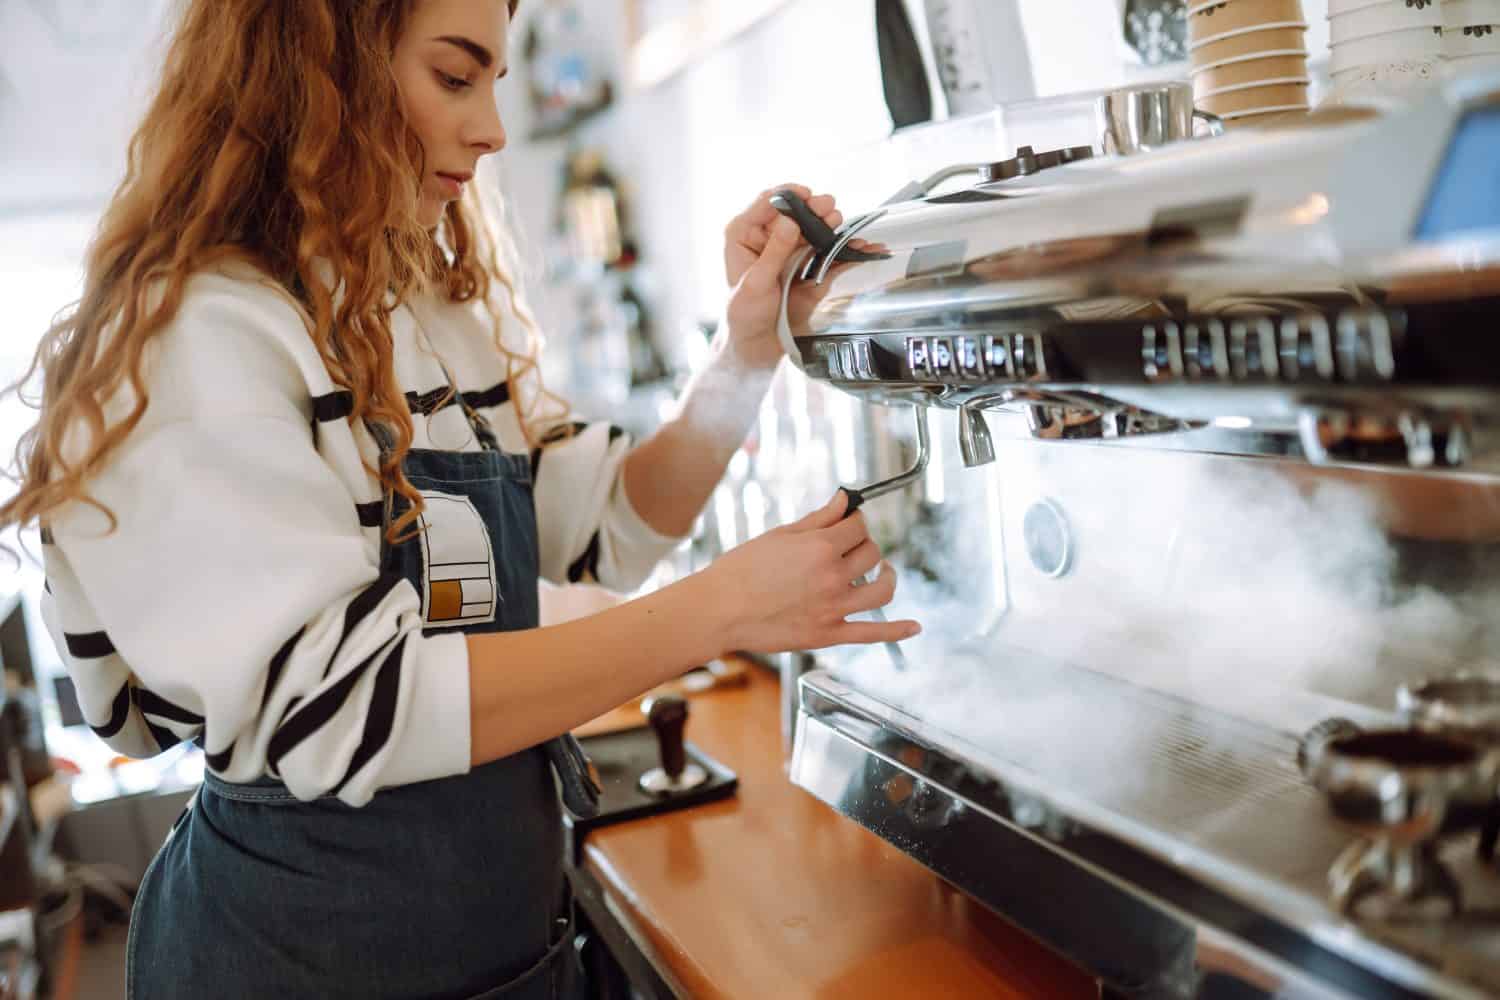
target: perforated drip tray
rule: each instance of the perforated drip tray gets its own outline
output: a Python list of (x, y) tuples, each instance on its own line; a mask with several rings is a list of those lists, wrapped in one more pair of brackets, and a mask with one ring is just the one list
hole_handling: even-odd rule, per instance
[(1439, 854), (1462, 886), (1466, 911), (1455, 919), (1426, 924), (1385, 925), (1348, 922), (1329, 906), (1328, 873), (1335, 859), (1356, 835), (1333, 819), (1321, 795), (1296, 768), (1297, 733), (1257, 724), (1097, 672), (1011, 648), (991, 659), (994, 692), (964, 688), (962, 701), (986, 710), (915, 715), (825, 676), (804, 681), (803, 703), (850, 706), (868, 721), (849, 724), (838, 710), (814, 709), (859, 742), (870, 745), (860, 726), (909, 735), (981, 780), (988, 774), (1009, 790), (1029, 789), (1063, 815), (1127, 842), (1269, 919), (1339, 944), (1338, 950), (1386, 965), (1412, 958), (1453, 978), (1500, 992), (1500, 875), (1475, 859), (1476, 835), (1449, 838)]
[(665, 797), (656, 797), (640, 789), (638, 782), (642, 774), (660, 765), (660, 754), (655, 734), (648, 725), (581, 738), (580, 742), (597, 770), (602, 788), (599, 815), (583, 819), (564, 808), (567, 856), (574, 865), (580, 862), (584, 838), (591, 829), (711, 802), (735, 794), (738, 778), (734, 772), (700, 750), (691, 741), (684, 743), (688, 761), (698, 764), (709, 778), (695, 789)]

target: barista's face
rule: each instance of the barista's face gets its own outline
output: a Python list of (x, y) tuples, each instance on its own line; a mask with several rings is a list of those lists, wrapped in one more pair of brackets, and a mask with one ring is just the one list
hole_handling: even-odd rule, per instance
[(507, 43), (510, 24), (507, 0), (418, 0), (393, 53), (393, 71), (409, 123), (422, 144), (424, 158), (418, 216), (422, 226), (436, 227), (448, 202), (458, 199), (473, 177), (479, 158), (503, 149), (507, 139), (496, 104), (495, 83), (508, 72)]

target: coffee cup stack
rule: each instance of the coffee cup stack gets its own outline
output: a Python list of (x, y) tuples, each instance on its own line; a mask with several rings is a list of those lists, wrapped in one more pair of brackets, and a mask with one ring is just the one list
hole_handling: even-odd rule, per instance
[(1460, 73), (1481, 69), (1500, 69), (1500, 0), (1444, 0), (1441, 7), (1443, 27), (1443, 52), (1450, 71)]
[(1228, 128), (1262, 123), (1271, 117), (1308, 110), (1309, 77), (1305, 36), (1308, 27), (1301, 8), (1301, 0), (1190, 0), (1188, 9), (1189, 47), (1195, 104), (1200, 109), (1220, 116)]
[(1443, 58), (1443, 14), (1436, 0), (1328, 0), (1328, 18), (1330, 25), (1330, 72), (1335, 88), (1345, 88), (1362, 83), (1399, 83), (1433, 77)]

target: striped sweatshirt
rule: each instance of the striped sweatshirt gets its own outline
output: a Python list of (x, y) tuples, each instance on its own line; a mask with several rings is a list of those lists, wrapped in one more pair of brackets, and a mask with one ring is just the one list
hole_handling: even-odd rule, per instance
[[(379, 450), (369, 431), (348, 421), (352, 399), (334, 386), (290, 297), (240, 265), (194, 276), (175, 319), (148, 348), (144, 364), (149, 403), (143, 418), (88, 488), (118, 518), (117, 529), (93, 506), (74, 502), (55, 512), (43, 534), (45, 622), (76, 685), (86, 721), (119, 753), (142, 759), (189, 739), (203, 746), (209, 769), (230, 782), (275, 775), (302, 800), (330, 795), (361, 806), (379, 789), (466, 772), (470, 758), (468, 654), (464, 635), (424, 618), (423, 600), (408, 580), (380, 573), (382, 491), (370, 473)], [(531, 453), (543, 577), (555, 582), (595, 581), (620, 591), (635, 588), (675, 542), (644, 523), (624, 492), (622, 468), (631, 443), (616, 427), (584, 423)], [(395, 370), (413, 413), (416, 448), (475, 451), (480, 447), (459, 405), (438, 405), (447, 390), (444, 363), (468, 402), (489, 420), (507, 452), (527, 448), (487, 313), (478, 306), (426, 299), (402, 307), (392, 316)], [(128, 411), (128, 397), (105, 408), (110, 421)], [(464, 625), (486, 611), (465, 605)], [(466, 528), (458, 524), (451, 535), (462, 549)]]

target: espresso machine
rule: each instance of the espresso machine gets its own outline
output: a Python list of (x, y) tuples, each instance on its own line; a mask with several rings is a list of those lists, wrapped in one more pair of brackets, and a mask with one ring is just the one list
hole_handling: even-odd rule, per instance
[(780, 339), (807, 378), (858, 398), (901, 446), (909, 468), (862, 468), (866, 480), (900, 481), (903, 490), (864, 489), (877, 538), (910, 539), (913, 510), (926, 528), (896, 598), (925, 628), (896, 655), (879, 645), (837, 654), (798, 679), (791, 780), (1095, 973), (1110, 996), (1477, 997), (1500, 994), (1500, 811), (1500, 561), (1493, 558), (1500, 535), (1500, 77), (1451, 79), (1397, 106), (1344, 108), (1264, 128), (1161, 143), (1008, 146), (987, 163), (964, 163), (817, 238), (785, 272)]

